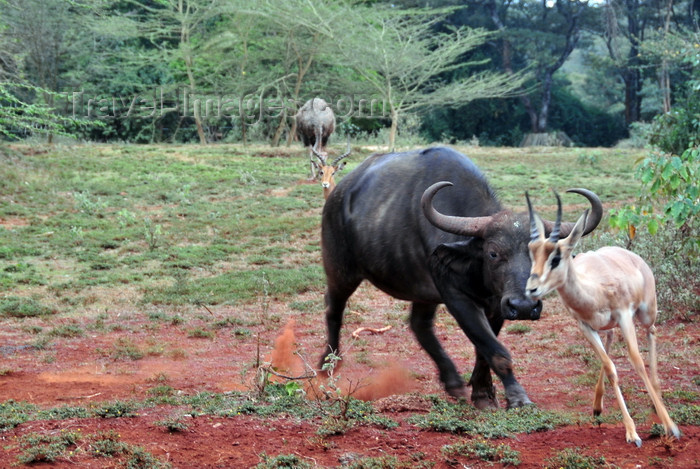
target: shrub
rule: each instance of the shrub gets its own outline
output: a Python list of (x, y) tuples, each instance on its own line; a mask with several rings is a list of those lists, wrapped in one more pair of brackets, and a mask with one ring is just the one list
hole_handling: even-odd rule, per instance
[(50, 308), (31, 298), (25, 298), (14, 296), (10, 296), (5, 298), (0, 299), (0, 316), (15, 317), (19, 318), (41, 316), (51, 314), (55, 311)]

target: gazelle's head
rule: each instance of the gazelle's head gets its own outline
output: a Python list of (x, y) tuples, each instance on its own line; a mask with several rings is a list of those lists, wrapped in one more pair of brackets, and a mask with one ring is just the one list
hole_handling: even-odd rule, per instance
[(348, 141), (347, 149), (345, 153), (336, 158), (330, 163), (327, 162), (327, 153), (319, 151), (315, 146), (311, 149), (320, 162), (312, 161), (315, 166), (316, 167), (321, 178), (321, 184), (323, 189), (324, 197), (326, 200), (336, 185), (334, 177), (337, 172), (343, 169), (346, 163), (341, 161), (351, 154), (350, 142)]
[(530, 221), (531, 239), (528, 245), (531, 259), (531, 273), (526, 285), (526, 295), (533, 299), (540, 299), (552, 291), (564, 285), (567, 280), (567, 274), (572, 258), (572, 251), (585, 231), (589, 210), (585, 210), (568, 235), (565, 239), (560, 239), (561, 231), (562, 205), (559, 195), (554, 191), (557, 201), (557, 218), (548, 238), (545, 236), (546, 230), (544, 223), (538, 214), (533, 210), (528, 194), (526, 193)]

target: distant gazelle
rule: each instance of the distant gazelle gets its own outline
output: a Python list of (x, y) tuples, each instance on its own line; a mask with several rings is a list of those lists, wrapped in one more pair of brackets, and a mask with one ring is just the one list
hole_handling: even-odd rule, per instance
[[(604, 375), (608, 378), (615, 392), (622, 414), (628, 443), (634, 442), (639, 448), (642, 443), (628, 411), (618, 383), (618, 377), (615, 366), (607, 354), (613, 337), (613, 328), (619, 327), (626, 342), (630, 361), (642, 379), (667, 434), (680, 438), (681, 434), (677, 426), (671, 419), (662, 401), (657, 372), (657, 363), (655, 325), (657, 306), (654, 277), (651, 270), (641, 257), (627, 250), (617, 247), (604, 247), (598, 250), (579, 254), (574, 258), (572, 252), (581, 237), (589, 210), (584, 212), (568, 236), (560, 241), (559, 232), (562, 210), (560, 197), (555, 192), (558, 208), (556, 221), (549, 238), (545, 238), (545, 228), (541, 219), (532, 208), (529, 197), (526, 193), (530, 219), (531, 239), (529, 247), (532, 264), (531, 273), (526, 286), (526, 294), (533, 299), (539, 299), (556, 289), (568, 310), (578, 322), (579, 327), (598, 355), (603, 364), (596, 387), (593, 408), (594, 415), (600, 415), (603, 409)], [(635, 317), (646, 331), (649, 350), (649, 376), (639, 352), (634, 322)], [(605, 336), (605, 345), (601, 340), (600, 334)]]
[[(328, 162), (327, 153), (321, 153), (314, 145), (311, 149), (313, 153), (318, 159), (320, 164), (313, 160), (312, 163), (316, 168), (321, 179), (321, 183), (323, 191), (324, 199), (327, 199), (330, 194), (335, 187), (335, 174), (344, 168), (345, 162), (340, 163), (342, 160), (350, 155), (351, 151), (350, 141), (348, 139), (347, 149), (345, 153), (336, 158), (330, 163)], [(321, 139), (318, 137), (317, 142)]]

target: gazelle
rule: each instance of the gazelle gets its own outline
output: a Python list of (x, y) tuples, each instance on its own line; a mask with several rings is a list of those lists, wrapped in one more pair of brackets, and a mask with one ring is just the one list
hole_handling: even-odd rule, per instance
[(312, 151), (320, 162), (320, 164), (312, 159), (312, 163), (316, 168), (321, 179), (321, 183), (323, 190), (324, 199), (326, 200), (336, 185), (334, 177), (336, 173), (344, 168), (346, 162), (340, 162), (351, 154), (351, 149), (349, 139), (348, 142), (346, 152), (333, 160), (330, 164), (327, 161), (327, 152), (318, 151), (315, 144), (312, 148)]
[[(532, 264), (531, 273), (526, 286), (526, 294), (533, 299), (540, 299), (556, 288), (565, 305), (600, 358), (602, 366), (595, 390), (593, 405), (594, 416), (600, 415), (603, 409), (604, 375), (608, 378), (614, 390), (623, 418), (628, 443), (634, 442), (639, 448), (642, 443), (628, 411), (618, 383), (618, 377), (615, 366), (608, 355), (614, 328), (619, 327), (626, 343), (630, 361), (642, 379), (667, 434), (680, 438), (681, 434), (677, 426), (671, 419), (662, 401), (657, 372), (655, 324), (657, 305), (654, 276), (651, 270), (641, 257), (627, 250), (617, 247), (607, 247), (573, 256), (572, 252), (581, 237), (588, 213), (588, 209), (583, 213), (568, 236), (559, 240), (562, 209), (559, 195), (555, 193), (558, 205), (556, 222), (549, 238), (545, 239), (545, 228), (541, 219), (532, 208), (529, 197), (526, 192), (530, 220), (531, 238), (529, 247)], [(639, 351), (634, 322), (635, 317), (647, 334), (649, 353), (649, 377)], [(605, 345), (601, 340), (600, 334), (605, 335)]]

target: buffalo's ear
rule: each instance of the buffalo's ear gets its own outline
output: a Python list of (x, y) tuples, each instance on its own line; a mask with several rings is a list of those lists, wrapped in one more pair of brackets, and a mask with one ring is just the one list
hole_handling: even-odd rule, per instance
[(469, 295), (475, 294), (483, 289), (482, 280), (483, 275), (480, 274), (481, 242), (478, 238), (472, 238), (468, 240), (452, 243), (441, 244), (435, 249), (429, 259), (429, 265), (432, 277), (439, 291), (444, 295), (446, 289), (453, 288)]
[(446, 269), (457, 272), (467, 272), (474, 261), (474, 247), (472, 242), (474, 238), (464, 241), (441, 244), (436, 248), (431, 256), (431, 267)]

